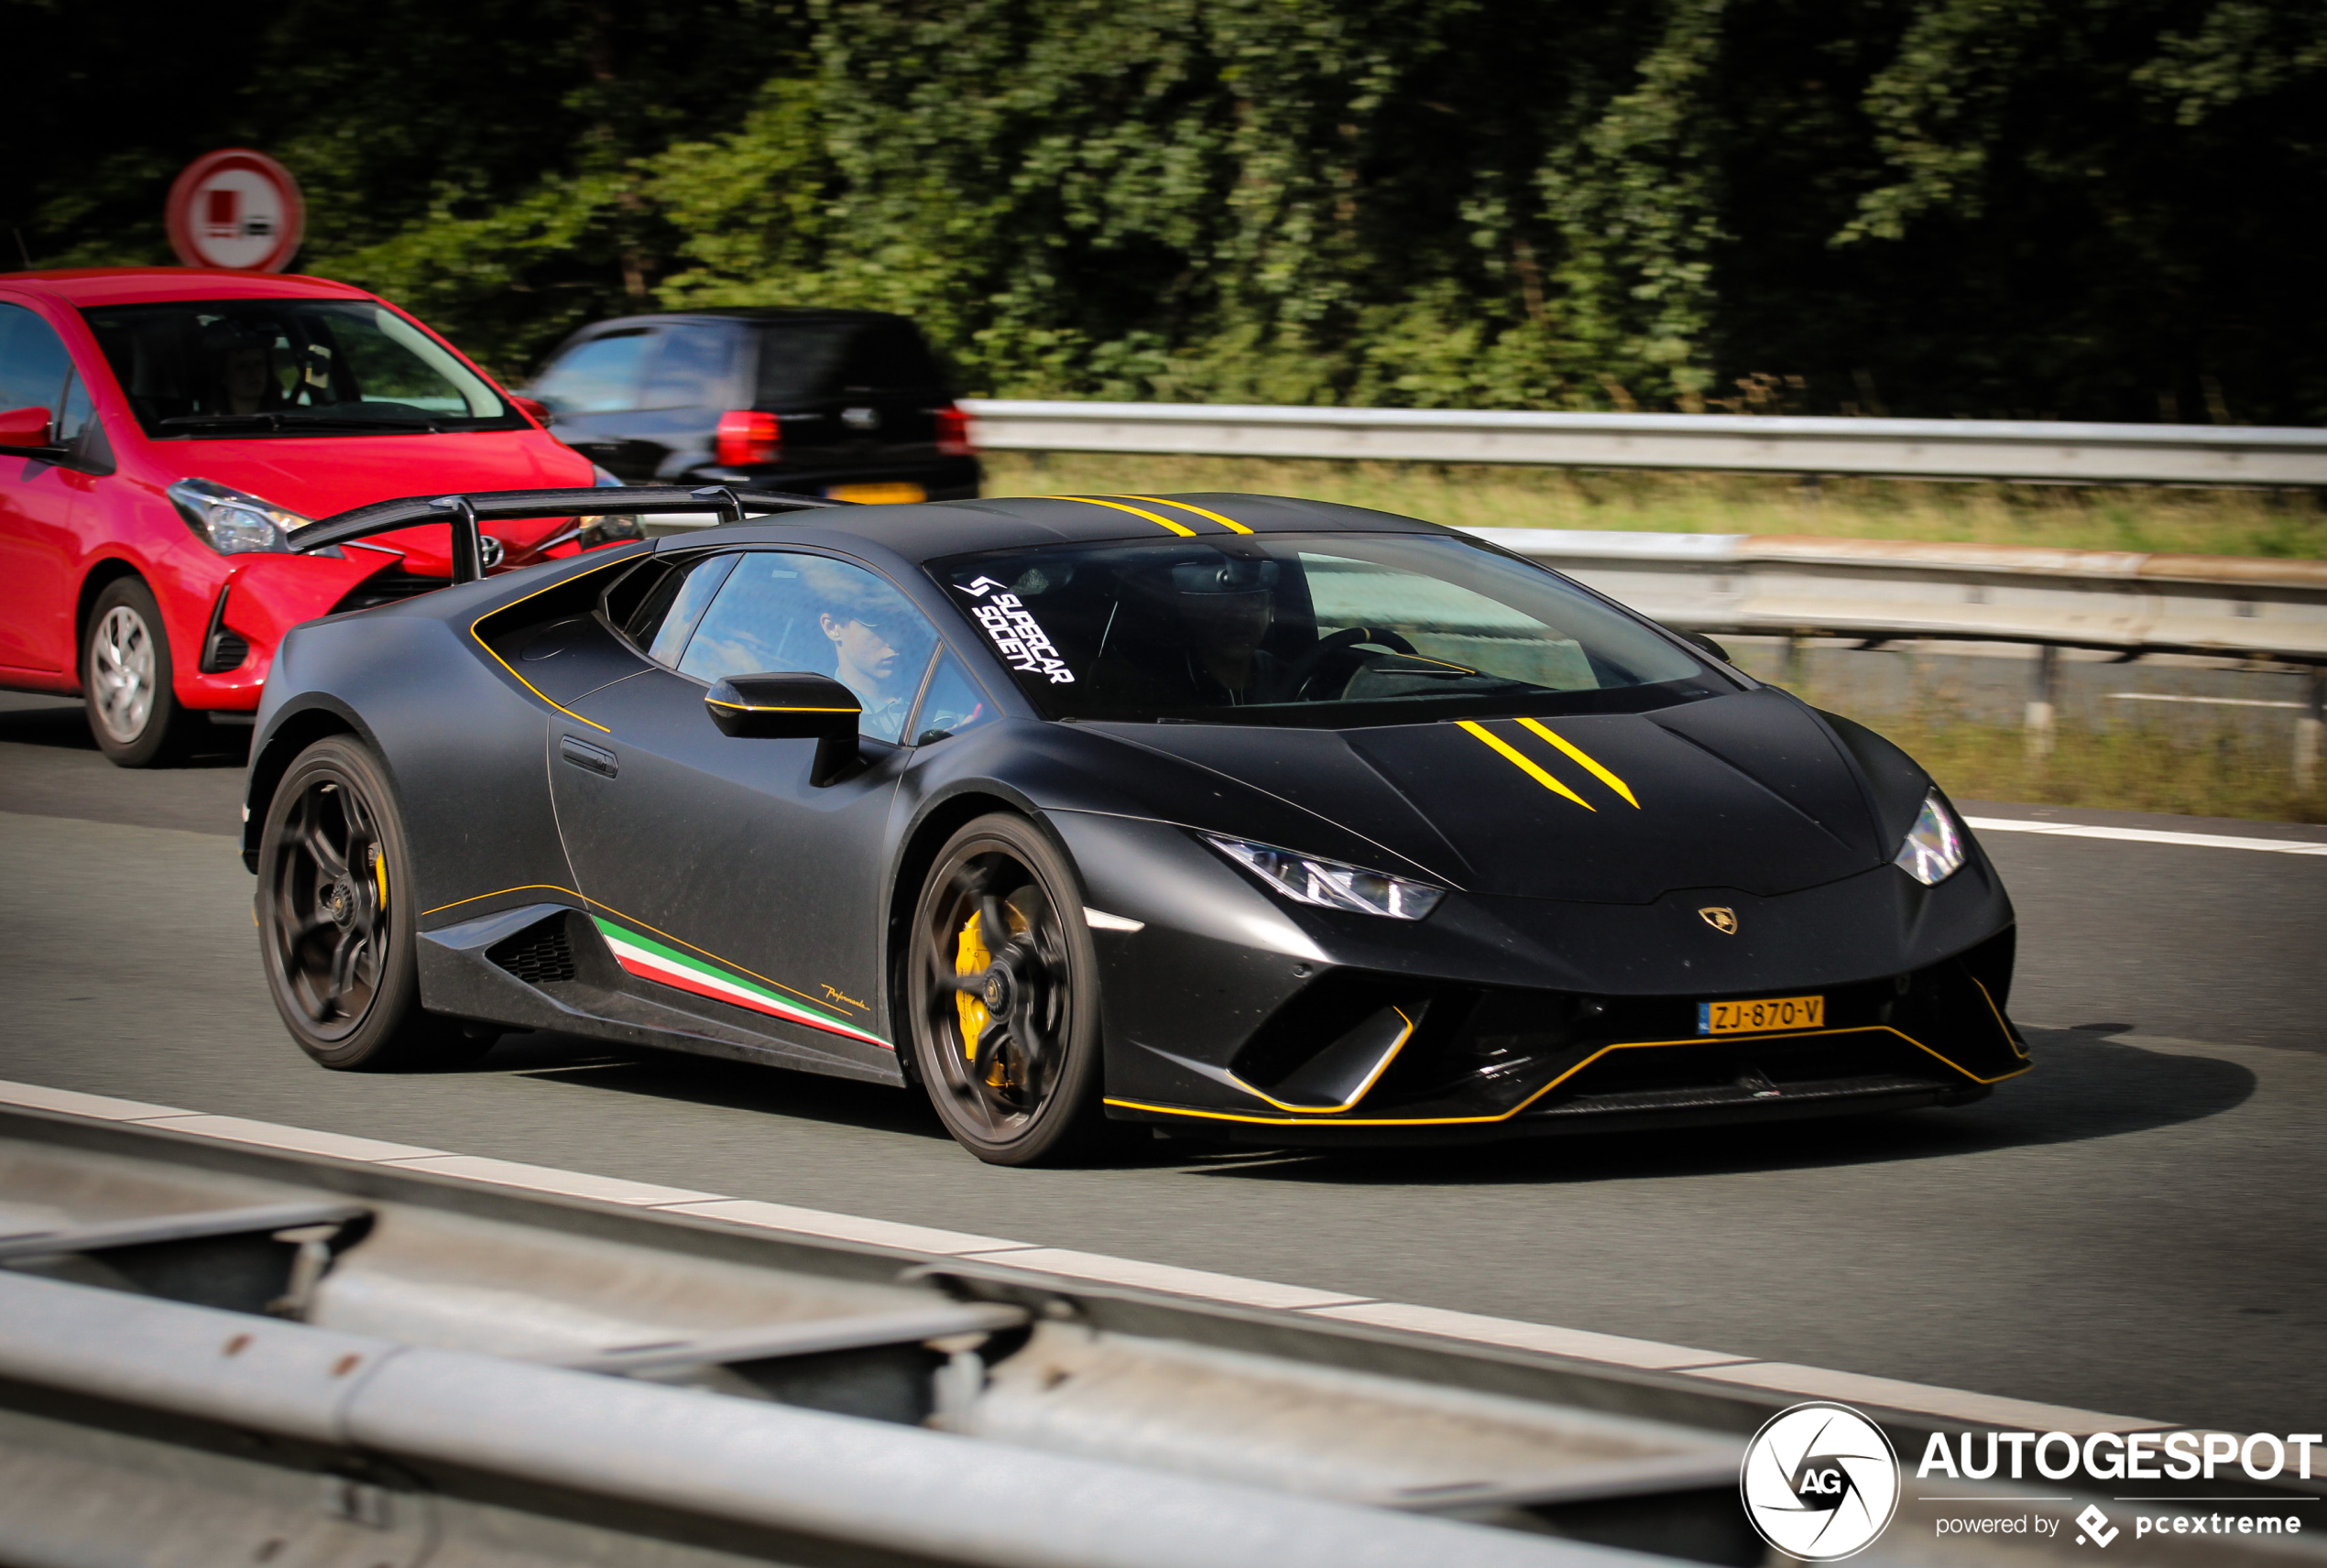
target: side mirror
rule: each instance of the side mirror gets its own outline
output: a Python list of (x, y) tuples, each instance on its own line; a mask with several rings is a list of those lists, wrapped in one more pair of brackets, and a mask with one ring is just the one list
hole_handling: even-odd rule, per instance
[(704, 700), (713, 722), (724, 734), (733, 737), (815, 739), (818, 744), (810, 776), (810, 784), (820, 787), (834, 782), (858, 760), (861, 704), (850, 689), (828, 677), (809, 673), (765, 673), (729, 677), (713, 683)]
[(41, 458), (52, 458), (63, 455), (63, 451), (54, 443), (54, 429), (49, 408), (35, 406), (0, 412), (0, 453)]
[(552, 421), (552, 414), (548, 404), (533, 397), (510, 393), (508, 399), (519, 411), (539, 425), (546, 429)]
[(1706, 634), (1676, 627), (1666, 627), (1677, 636), (1716, 659), (1725, 663), (1734, 664), (1734, 660), (1723, 646)]

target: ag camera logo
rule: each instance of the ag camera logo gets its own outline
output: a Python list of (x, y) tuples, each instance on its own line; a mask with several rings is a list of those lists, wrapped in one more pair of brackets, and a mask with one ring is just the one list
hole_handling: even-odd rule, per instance
[(1741, 1470), (1740, 1491), (1748, 1519), (1767, 1544), (1796, 1559), (1830, 1563), (1855, 1555), (1880, 1536), (1895, 1515), (1901, 1489), (1899, 1463), (1888, 1437), (1876, 1423), (1848, 1406), (1816, 1400), (1788, 1408), (1764, 1424), (1748, 1444)]

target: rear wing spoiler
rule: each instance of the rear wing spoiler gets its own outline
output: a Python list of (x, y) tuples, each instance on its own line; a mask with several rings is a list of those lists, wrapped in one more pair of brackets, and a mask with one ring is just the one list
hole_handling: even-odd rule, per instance
[(574, 515), (651, 515), (725, 510), (728, 523), (740, 523), (747, 515), (845, 506), (852, 503), (714, 486), (602, 486), (472, 493), (381, 501), (329, 517), (289, 532), (285, 539), (292, 552), (310, 552), (387, 532), (436, 521), (449, 522), (453, 528), (452, 579), (456, 584), (482, 578), (484, 560), (480, 523)]

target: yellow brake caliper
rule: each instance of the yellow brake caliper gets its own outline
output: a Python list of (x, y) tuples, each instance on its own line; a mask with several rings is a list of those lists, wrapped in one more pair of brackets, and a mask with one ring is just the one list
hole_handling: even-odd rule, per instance
[[(980, 974), (992, 964), (992, 956), (983, 939), (981, 915), (972, 914), (957, 936), (956, 975), (965, 976)], [(980, 995), (971, 992), (959, 992), (956, 996), (966, 1056), (974, 1059), (977, 1042), (992, 1018)], [(989, 1087), (1010, 1087), (1011, 1083), (1011, 1070), (998, 1052), (987, 1076)], [(1029, 921), (1017, 909), (1004, 905), (1013, 936), (1029, 929)]]
[[(956, 975), (967, 976), (982, 973), (991, 964), (991, 955), (980, 937), (981, 917), (973, 913), (958, 935), (956, 965)], [(956, 993), (966, 1057), (974, 1057), (976, 1043), (991, 1018), (980, 995), (967, 991)]]

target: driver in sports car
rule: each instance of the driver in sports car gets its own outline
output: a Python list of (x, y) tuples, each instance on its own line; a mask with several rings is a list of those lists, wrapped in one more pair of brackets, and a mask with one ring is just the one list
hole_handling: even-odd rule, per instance
[(1169, 569), (1174, 605), (1185, 636), (1189, 681), (1203, 702), (1232, 706), (1292, 700), (1289, 665), (1261, 646), (1273, 624), (1277, 561), (1241, 559), (1218, 550), (1208, 561), (1177, 564)]

